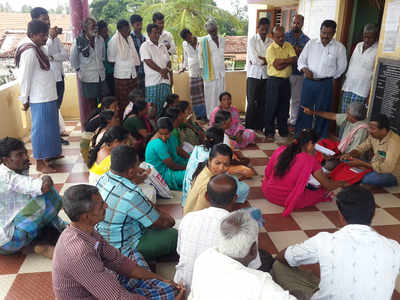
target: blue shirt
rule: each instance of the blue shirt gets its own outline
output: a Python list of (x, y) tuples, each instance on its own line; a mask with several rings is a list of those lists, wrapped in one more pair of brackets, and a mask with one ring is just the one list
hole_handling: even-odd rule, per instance
[(143, 42), (144, 43), (146, 39), (142, 34), (141, 37), (137, 36), (135, 32), (132, 32), (131, 35), (134, 42), (135, 47), (139, 56), (140, 61), (140, 65), (136, 67), (136, 71), (138, 75), (143, 76), (144, 76), (144, 68), (142, 60), (140, 58), (140, 48)]
[[(292, 30), (285, 34), (285, 41), (289, 42), (293, 47), (295, 46), (300, 48), (304, 48), (307, 42), (310, 40), (303, 32), (297, 40), (296, 37)], [(295, 75), (302, 75), (303, 73), (297, 69), (297, 63), (294, 63), (292, 67), (293, 71), (292, 74)]]
[(126, 178), (116, 175), (109, 171), (100, 178), (97, 184), (99, 190), (102, 197), (108, 206), (106, 211), (104, 220), (96, 225), (96, 230), (113, 246), (121, 251), (124, 255), (128, 255), (131, 249), (135, 249), (144, 233), (145, 228), (149, 227), (158, 220), (159, 216), (158, 212), (152, 205), (143, 193), (141, 189), (131, 181)]

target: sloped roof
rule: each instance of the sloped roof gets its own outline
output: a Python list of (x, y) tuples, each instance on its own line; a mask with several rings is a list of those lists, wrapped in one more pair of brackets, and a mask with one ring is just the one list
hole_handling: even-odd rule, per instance
[(247, 36), (225, 36), (225, 54), (233, 54), (246, 53), (247, 51)]

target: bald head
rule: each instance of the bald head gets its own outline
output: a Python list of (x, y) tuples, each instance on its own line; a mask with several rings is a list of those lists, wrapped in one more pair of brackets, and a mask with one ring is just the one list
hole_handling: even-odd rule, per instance
[(229, 207), (236, 199), (237, 184), (234, 178), (226, 174), (220, 174), (212, 177), (208, 183), (207, 188), (207, 194), (206, 196), (211, 206), (225, 208)]
[(285, 39), (285, 30), (283, 26), (274, 26), (272, 32), (272, 37), (276, 44), (280, 45), (278, 46), (283, 46)]

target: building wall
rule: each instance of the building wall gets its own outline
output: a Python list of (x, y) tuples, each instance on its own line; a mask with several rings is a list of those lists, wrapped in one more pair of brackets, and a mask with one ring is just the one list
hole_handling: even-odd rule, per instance
[[(7, 136), (22, 138), (29, 138), (30, 128), (30, 113), (21, 111), (21, 104), (18, 98), (20, 92), (18, 83), (14, 81), (0, 87), (0, 138)], [(245, 112), (246, 102), (246, 71), (233, 71), (231, 72), (226, 72), (226, 90), (232, 94), (233, 103), (241, 112)], [(77, 82), (75, 74), (66, 74), (65, 79), (65, 91), (63, 103), (61, 108), (61, 112), (65, 120), (75, 119), (79, 119), (79, 112)], [(180, 74), (174, 74), (174, 92), (180, 95), (180, 99), (190, 101), (190, 92), (188, 72)]]
[(400, 48), (398, 44), (395, 52), (385, 53), (383, 51), (383, 45), (385, 34), (385, 23), (387, 18), (388, 8), (388, 4), (392, 2), (392, 0), (386, 0), (385, 4), (384, 15), (383, 13), (382, 23), (379, 41), (379, 45), (377, 54), (377, 58), (383, 57), (388, 58), (396, 59), (399, 60), (400, 58)]

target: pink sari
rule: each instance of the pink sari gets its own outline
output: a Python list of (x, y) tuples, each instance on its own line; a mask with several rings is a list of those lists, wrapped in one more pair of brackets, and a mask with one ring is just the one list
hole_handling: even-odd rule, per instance
[(306, 189), (307, 184), (310, 177), (317, 170), (321, 169), (321, 164), (311, 155), (304, 152), (297, 154), (288, 172), (282, 177), (275, 176), (275, 167), (278, 161), (280, 154), (285, 150), (286, 146), (282, 146), (275, 150), (265, 170), (265, 176), (262, 184), (262, 188), (264, 195), (268, 201), (281, 206), (284, 206), (283, 216), (288, 216), (295, 209), (302, 208), (314, 205), (320, 202), (328, 201), (332, 201), (328, 191), (322, 188), (315, 190)]
[[(232, 141), (234, 147), (237, 148), (243, 148), (247, 147), (247, 145), (254, 143), (256, 138), (256, 135), (254, 131), (250, 129), (246, 129), (241, 123), (240, 120), (240, 116), (239, 112), (236, 107), (232, 106), (227, 110), (231, 113), (232, 119), (231, 127), (224, 132), (230, 136), (235, 136), (237, 135), (239, 131), (243, 131), (243, 139), (241, 143), (240, 144), (235, 141)], [(214, 126), (213, 125), (215, 121), (215, 114), (221, 109), (218, 105), (213, 111), (210, 118), (210, 126)]]

